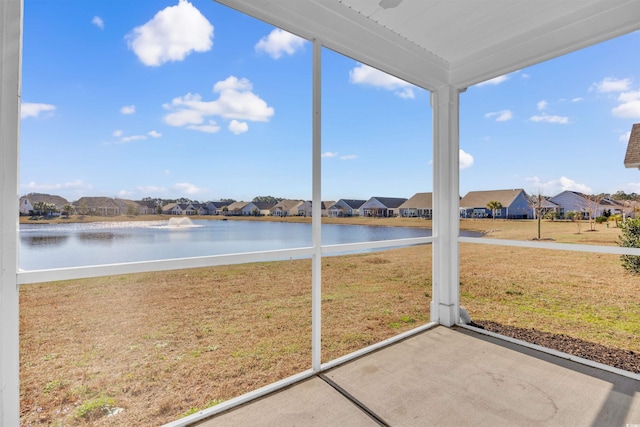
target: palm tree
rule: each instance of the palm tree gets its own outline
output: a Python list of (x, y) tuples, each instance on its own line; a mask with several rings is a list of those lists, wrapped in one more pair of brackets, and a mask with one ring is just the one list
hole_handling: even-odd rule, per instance
[(33, 214), (37, 216), (40, 216), (44, 214), (46, 203), (43, 201), (38, 201), (33, 203)]
[(491, 201), (487, 204), (487, 208), (491, 210), (492, 212), (492, 217), (494, 220), (496, 216), (496, 212), (501, 209), (502, 209), (503, 206), (502, 205), (499, 201)]
[(64, 204), (66, 205), (62, 206), (62, 212), (65, 216), (65, 217), (69, 218), (70, 215), (74, 208), (73, 207), (71, 204)]

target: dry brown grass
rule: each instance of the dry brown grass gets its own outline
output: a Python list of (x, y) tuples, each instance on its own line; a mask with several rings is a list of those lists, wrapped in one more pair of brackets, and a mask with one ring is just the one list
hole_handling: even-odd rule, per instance
[[(311, 264), (308, 259), (157, 273), (128, 275), (22, 286), (20, 291), (21, 403), (22, 425), (157, 425), (310, 368), (311, 359)], [(637, 339), (640, 334), (640, 279), (625, 272), (616, 256), (467, 244), (461, 245), (461, 299), (474, 318), (566, 334), (615, 347), (640, 351)], [(322, 273), (322, 361), (330, 360), (384, 339), (428, 321), (431, 292), (431, 245), (425, 245), (373, 253), (324, 258)], [(489, 231), (489, 237), (529, 239), (535, 235), (534, 222), (486, 221), (462, 221), (461, 227)], [(555, 241), (574, 242), (582, 237), (573, 223), (544, 223), (543, 227)], [(602, 244), (615, 244), (617, 229), (601, 226), (588, 237)], [(430, 226), (430, 220), (364, 219), (366, 224)], [(109, 418), (99, 409), (105, 405), (125, 410)]]

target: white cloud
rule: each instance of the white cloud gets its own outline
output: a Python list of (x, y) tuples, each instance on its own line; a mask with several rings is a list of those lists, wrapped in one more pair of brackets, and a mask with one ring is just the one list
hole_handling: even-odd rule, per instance
[(221, 128), (220, 127), (215, 121), (211, 120), (207, 123), (209, 124), (197, 125), (188, 125), (187, 128), (193, 130), (195, 130), (207, 133), (215, 133), (219, 132)]
[(321, 156), (323, 158), (331, 158), (339, 156), (337, 152), (324, 152), (326, 153), (322, 153)]
[(574, 98), (570, 101), (575, 103), (577, 102), (581, 102), (585, 99), (581, 97), (578, 97)]
[(341, 161), (342, 160), (353, 160), (357, 158), (358, 156), (354, 154), (350, 154), (348, 155), (344, 155), (339, 157)]
[[(506, 75), (502, 75), (482, 82), (475, 85), (480, 87), (487, 85), (497, 85), (502, 83), (508, 80), (510, 76)], [(528, 74), (527, 76), (524, 78), (528, 78)]]
[(154, 138), (159, 138), (163, 135), (161, 133), (154, 130), (150, 131), (146, 134)]
[(349, 72), (350, 83), (381, 88), (390, 91), (394, 91), (394, 94), (404, 99), (410, 99), (415, 98), (414, 87), (413, 85), (407, 82), (364, 64), (359, 64)]
[(23, 102), (21, 105), (21, 118), (35, 117), (39, 117), (41, 113), (52, 113), (56, 108), (54, 105), (41, 103), (33, 103)]
[(121, 130), (114, 130), (112, 134), (112, 136), (120, 138), (118, 137), (121, 137), (123, 135), (123, 131)]
[(569, 122), (569, 118), (565, 116), (549, 115), (542, 113), (544, 114), (540, 115), (533, 116), (529, 119), (534, 122), (542, 122), (558, 124), (568, 124)]
[(104, 29), (104, 23), (103, 19), (98, 16), (94, 16), (91, 22), (94, 25), (100, 29)]
[(619, 135), (619, 141), (625, 143), (626, 145), (629, 141), (631, 133), (632, 132), (628, 131)]
[(75, 180), (75, 181), (60, 183), (51, 183), (39, 184), (33, 181), (26, 184), (22, 184), (20, 187), (26, 191), (35, 192), (47, 192), (67, 190), (87, 190), (92, 188), (92, 186), (83, 182), (82, 180)]
[(136, 109), (135, 105), (128, 105), (130, 106), (125, 106), (121, 107), (120, 112), (122, 114), (128, 115), (133, 114), (135, 113)]
[(415, 93), (412, 88), (408, 87), (401, 90), (396, 91), (395, 94), (399, 97), (403, 99), (414, 99), (415, 97)]
[(211, 49), (213, 42), (214, 26), (201, 14), (199, 10), (186, 0), (179, 0), (178, 5), (168, 7), (158, 12), (152, 19), (141, 26), (134, 28), (126, 37), (129, 48), (133, 50), (143, 64), (150, 66), (158, 66), (169, 61), (181, 61), (193, 52), (205, 52)]
[(219, 95), (218, 99), (211, 101), (204, 101), (200, 95), (189, 93), (182, 97), (175, 98), (169, 103), (162, 105), (165, 109), (171, 111), (164, 118), (165, 123), (172, 126), (187, 126), (191, 129), (212, 132), (217, 125), (210, 120), (208, 125), (203, 125), (206, 117), (217, 116), (227, 119), (267, 122), (274, 113), (274, 109), (268, 106), (264, 100), (252, 92), (252, 83), (245, 78), (239, 79), (233, 75), (224, 80), (217, 82), (212, 90)]
[(181, 194), (195, 195), (203, 193), (207, 191), (206, 189), (203, 189), (189, 183), (177, 183), (172, 186), (172, 188)]
[(548, 102), (545, 100), (541, 100), (536, 104), (537, 106), (538, 111), (544, 111), (548, 105)]
[(617, 79), (609, 77), (605, 77), (602, 81), (592, 84), (589, 90), (594, 90), (599, 93), (620, 92), (628, 90), (631, 84), (631, 79)]
[(495, 121), (500, 122), (511, 120), (513, 118), (513, 114), (511, 110), (503, 110), (496, 112), (492, 112), (486, 113), (484, 117), (487, 118), (491, 118), (495, 117)]
[(303, 47), (306, 41), (306, 40), (295, 35), (278, 28), (276, 28), (268, 35), (262, 38), (255, 46), (256, 52), (268, 54), (272, 59), (278, 59), (284, 55), (293, 55)]
[(244, 133), (248, 131), (248, 124), (245, 122), (241, 122), (236, 120), (232, 120), (229, 125), (228, 128), (231, 132), (237, 135)]
[(638, 183), (627, 183), (626, 186), (622, 190), (628, 193), (640, 193), (640, 182), (636, 182)]
[(142, 140), (146, 140), (148, 136), (144, 135), (133, 135), (131, 136), (123, 137), (120, 142), (122, 143), (126, 143), (134, 141)]
[(472, 166), (474, 162), (474, 159), (472, 155), (460, 149), (459, 152), (459, 169), (464, 169), (468, 168)]
[(616, 117), (625, 118), (640, 118), (640, 90), (636, 91), (622, 92), (618, 97), (618, 101), (622, 103), (616, 107), (612, 109), (612, 115)]
[(564, 176), (562, 176), (558, 179), (554, 179), (547, 181), (542, 181), (538, 176), (525, 178), (531, 183), (530, 186), (534, 189), (531, 193), (536, 194), (540, 193), (540, 194), (552, 197), (564, 191), (576, 191), (585, 194), (592, 194), (592, 189), (586, 185), (578, 183), (571, 179)]

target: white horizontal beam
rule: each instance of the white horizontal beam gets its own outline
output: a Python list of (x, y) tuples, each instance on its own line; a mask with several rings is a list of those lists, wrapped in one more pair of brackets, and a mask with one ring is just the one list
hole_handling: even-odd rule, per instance
[[(17, 283), (21, 285), (27, 284), (127, 274), (175, 270), (193, 268), (199, 268), (246, 263), (278, 261), (311, 257), (316, 252), (312, 246), (296, 248), (266, 251), (185, 258), (98, 265), (39, 270), (19, 271)], [(418, 238), (398, 239), (389, 240), (322, 246), (322, 254), (331, 254), (350, 253), (375, 249), (401, 247), (431, 243), (434, 239), (430, 237), (422, 237)]]
[(226, 265), (260, 262), (277, 261), (298, 258), (310, 257), (314, 252), (313, 247), (302, 247), (289, 249), (235, 254), (161, 260), (87, 266), (42, 270), (22, 271), (18, 272), (18, 284), (26, 284), (106, 276), (150, 272), (164, 271), (194, 268), (199, 268)]
[(572, 244), (548, 242), (536, 241), (523, 241), (485, 238), (459, 237), (457, 242), (464, 243), (468, 243), (502, 246), (522, 247), (526, 248), (584, 252), (599, 253), (619, 255), (636, 255), (640, 256), (640, 248), (629, 248), (614, 246), (588, 245), (580, 244)]

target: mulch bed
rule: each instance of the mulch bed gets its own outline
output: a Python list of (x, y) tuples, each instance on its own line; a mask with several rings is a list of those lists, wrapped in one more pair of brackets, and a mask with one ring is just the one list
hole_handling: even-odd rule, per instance
[(563, 334), (556, 334), (539, 331), (534, 328), (530, 329), (521, 328), (504, 325), (495, 322), (482, 320), (476, 320), (473, 326), (479, 327), (489, 331), (566, 353), (634, 373), (640, 373), (640, 353), (629, 350), (608, 347), (568, 336)]

